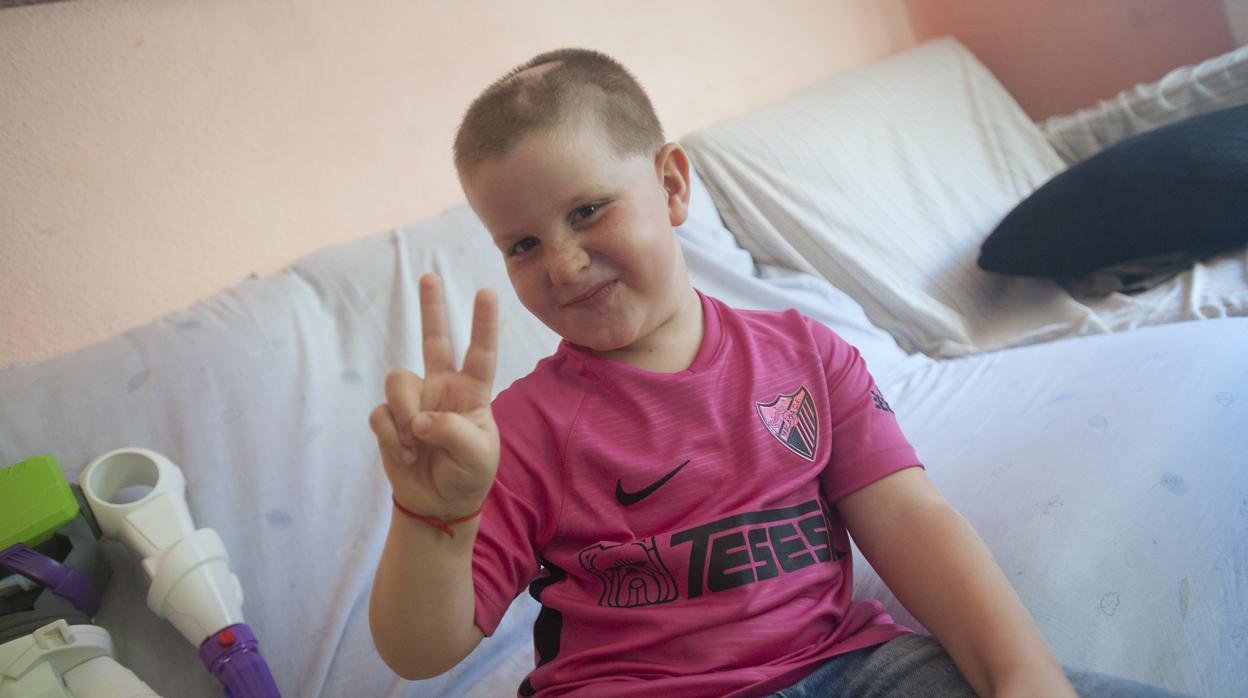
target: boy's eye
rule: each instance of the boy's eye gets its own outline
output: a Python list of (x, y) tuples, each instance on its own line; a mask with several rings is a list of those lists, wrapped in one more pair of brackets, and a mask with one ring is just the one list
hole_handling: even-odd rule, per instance
[(537, 242), (535, 238), (531, 237), (527, 237), (514, 244), (509, 252), (509, 256), (516, 256), (525, 252), (532, 248)]
[(571, 221), (572, 223), (589, 218), (600, 208), (601, 204), (593, 203), (579, 207), (572, 212)]

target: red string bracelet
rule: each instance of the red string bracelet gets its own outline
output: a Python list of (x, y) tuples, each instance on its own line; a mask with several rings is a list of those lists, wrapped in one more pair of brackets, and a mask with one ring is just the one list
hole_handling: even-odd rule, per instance
[(396, 508), (403, 513), (408, 516), (425, 523), (446, 533), (450, 537), (454, 538), (454, 532), (451, 528), (452, 525), (467, 521), (481, 514), (484, 506), (484, 501), (478, 509), (471, 513), (462, 517), (451, 520), (445, 520), (430, 516), (418, 514), (407, 509), (401, 505), (392, 494), (392, 500)]

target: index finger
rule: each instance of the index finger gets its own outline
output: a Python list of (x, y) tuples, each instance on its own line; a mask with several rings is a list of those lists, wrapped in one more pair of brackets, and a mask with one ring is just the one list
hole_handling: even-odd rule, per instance
[(474, 304), (473, 321), (470, 344), (466, 352), (463, 365), (463, 372), (481, 382), (484, 387), (484, 400), (488, 401), (497, 363), (498, 325), (498, 309), (497, 296), (492, 290), (484, 289), (477, 292)]
[(422, 342), (425, 376), (453, 371), (452, 349), (441, 280), (437, 274), (430, 273), (422, 276), (419, 282), (419, 291), (421, 308)]

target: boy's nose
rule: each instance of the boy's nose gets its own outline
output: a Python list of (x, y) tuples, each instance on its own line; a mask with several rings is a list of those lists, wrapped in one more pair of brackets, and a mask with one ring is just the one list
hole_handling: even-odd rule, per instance
[(558, 246), (549, 257), (548, 272), (552, 283), (558, 285), (574, 284), (580, 280), (583, 271), (588, 268), (590, 261), (589, 254), (577, 244), (570, 242)]

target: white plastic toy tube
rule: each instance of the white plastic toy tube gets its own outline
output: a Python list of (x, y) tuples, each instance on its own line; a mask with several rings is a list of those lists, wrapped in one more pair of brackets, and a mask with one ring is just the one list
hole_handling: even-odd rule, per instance
[[(253, 634), (243, 621), (241, 608), (243, 596), (239, 580), (229, 569), (227, 552), (218, 534), (212, 528), (195, 529), (185, 499), (185, 480), (181, 470), (162, 454), (139, 448), (123, 448), (105, 454), (92, 461), (79, 476), (80, 487), (105, 536), (121, 541), (142, 558), (142, 566), (151, 583), (146, 604), (157, 615), (170, 621), (199, 651), (201, 662), (225, 684), (228, 693), (235, 698), (278, 696), (277, 689)], [(124, 490), (145, 486), (151, 489), (135, 501), (117, 502)]]

